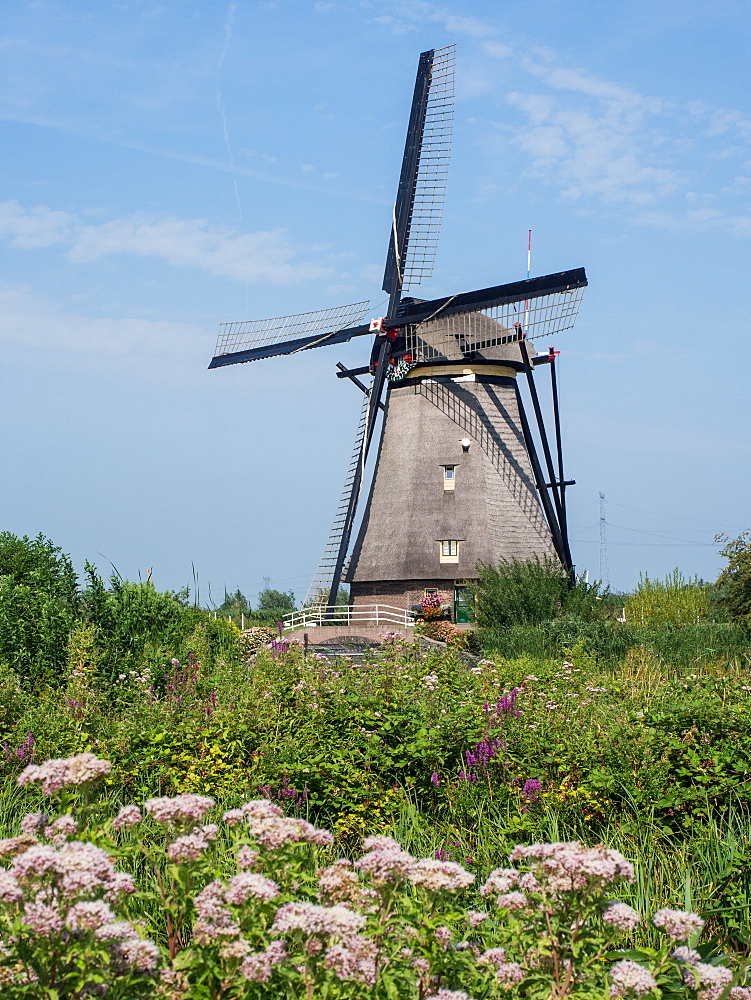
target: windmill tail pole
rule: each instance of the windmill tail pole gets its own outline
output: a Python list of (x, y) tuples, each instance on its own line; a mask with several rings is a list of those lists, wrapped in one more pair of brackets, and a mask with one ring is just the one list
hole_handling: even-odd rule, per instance
[[(560, 527), (562, 539), (570, 561), (570, 551), (567, 526), (566, 493), (567, 483), (564, 476), (563, 458), (558, 389), (556, 369), (556, 358), (559, 352), (550, 347), (549, 352), (555, 435), (558, 469), (558, 479), (560, 487)], [(576, 581), (574, 565), (570, 565), (568, 569), (568, 579), (570, 589), (574, 586)]]
[(558, 522), (547, 489), (532, 435), (529, 426), (519, 386), (515, 380), (514, 387), (523, 436), (540, 500), (550, 529), (555, 550), (561, 563), (565, 564), (564, 548)]
[(379, 410), (382, 406), (381, 400), (392, 349), (392, 343), (388, 336), (383, 336), (376, 344), (377, 349), (373, 381), (370, 389), (365, 431), (362, 443), (359, 462), (356, 471), (345, 519), (342, 536), (327, 601), (329, 607), (335, 604), (347, 555), (368, 456)]
[(562, 488), (556, 476), (535, 384), (527, 347), (525, 340), (521, 338), (519, 342), (526, 375), (547, 469), (555, 510), (559, 538), (563, 557), (562, 561), (567, 573), (571, 568), (572, 562), (567, 539), (562, 527), (563, 518), (560, 492)]

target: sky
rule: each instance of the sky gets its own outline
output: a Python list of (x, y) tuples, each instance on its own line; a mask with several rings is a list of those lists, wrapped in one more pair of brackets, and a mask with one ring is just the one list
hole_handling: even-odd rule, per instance
[(419, 52), (457, 43), (456, 118), (442, 229), (434, 274), (418, 291), (427, 298), (525, 278), (527, 231), (533, 230), (532, 275), (585, 266), (589, 280), (576, 327), (537, 348), (557, 347), (567, 476), (571, 543), (577, 568), (621, 591), (674, 570), (712, 580), (722, 565), (714, 535), (736, 536), (749, 527), (748, 275), (751, 240), (751, 114), (747, 73), (751, 17), (746, 0), (610, 0), (457, 0), (450, 4), (421, 0), (211, 0), (0, 0), (0, 462), (0, 530), (51, 537), (81, 568), (85, 559), (134, 580), (151, 572), (159, 589), (199, 588), (202, 604), (240, 588), (253, 602), (264, 585), (304, 596), (325, 542), (347, 469), (361, 400), (358, 388), (334, 376), (337, 361), (360, 367), (370, 351), (364, 340), (289, 357), (207, 371), (220, 323), (302, 312), (370, 298), (372, 316), (383, 314), (382, 272)]

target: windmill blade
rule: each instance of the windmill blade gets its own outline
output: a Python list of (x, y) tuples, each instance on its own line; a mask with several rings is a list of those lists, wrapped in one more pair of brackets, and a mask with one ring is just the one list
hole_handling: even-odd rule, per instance
[(253, 361), (265, 358), (296, 353), (303, 350), (346, 342), (354, 337), (369, 334), (369, 325), (357, 325), (363, 318), (369, 305), (369, 300), (348, 305), (295, 315), (243, 322), (221, 324), (214, 356), (209, 364), (210, 369), (222, 366)]
[(437, 247), (449, 160), (453, 119), (454, 95), (455, 44), (441, 49), (424, 52), (420, 56), (391, 231), (383, 288), (391, 297), (391, 316), (402, 291), (420, 284), (423, 279), (431, 276)]
[(403, 330), (405, 351), (417, 362), (443, 358), (457, 358), (474, 352), (524, 339), (552, 336), (574, 326), (587, 278), (583, 268), (474, 291), (427, 302), (416, 302), (404, 307), (396, 322)]

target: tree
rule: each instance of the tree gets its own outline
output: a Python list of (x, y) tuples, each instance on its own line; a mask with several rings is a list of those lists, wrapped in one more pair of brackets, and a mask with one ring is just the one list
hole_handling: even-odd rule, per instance
[(41, 590), (67, 604), (75, 606), (78, 600), (78, 581), (70, 558), (41, 533), (34, 540), (26, 536), (18, 537), (9, 532), (1, 532), (0, 537), (0, 577), (10, 577), (8, 582), (15, 586), (24, 585), (36, 590)]
[(282, 592), (272, 589), (266, 588), (259, 593), (258, 612), (281, 612), (286, 613), (296, 610), (296, 603), (293, 591), (286, 592)]
[(66, 643), (79, 611), (80, 598), (77, 577), (69, 557), (41, 534), (36, 538), (20, 537), (3, 531), (0, 535), (0, 659), (14, 668), (25, 683), (32, 684), (43, 678), (49, 679), (62, 676), (66, 663)]
[(249, 602), (243, 593), (238, 588), (234, 594), (229, 595), (225, 589), (224, 599), (221, 605), (216, 609), (218, 614), (224, 618), (228, 617), (240, 624), (244, 615), (247, 619), (252, 614), (252, 610)]
[(731, 539), (724, 535), (717, 535), (714, 541), (726, 543), (719, 554), (727, 560), (727, 564), (720, 574), (715, 584), (715, 599), (719, 607), (730, 619), (751, 625), (751, 531), (745, 531), (735, 539)]

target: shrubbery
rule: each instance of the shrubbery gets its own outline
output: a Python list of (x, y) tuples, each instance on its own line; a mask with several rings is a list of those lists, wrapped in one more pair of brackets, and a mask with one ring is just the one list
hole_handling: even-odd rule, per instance
[(216, 816), (212, 797), (188, 794), (125, 805), (113, 817), (99, 809), (90, 787), (110, 770), (110, 764), (89, 753), (26, 767), (18, 782), (39, 786), (54, 808), (25, 815), (21, 835), (0, 841), (0, 930), (4, 955), (0, 981), (7, 999), (109, 997), (180, 997), (190, 1000), (303, 997), (463, 1000), (509, 996), (565, 998), (573, 995), (635, 997), (661, 992), (676, 998), (750, 1000), (751, 990), (740, 984), (742, 969), (706, 947), (696, 949), (704, 921), (694, 913), (662, 907), (651, 920), (661, 934), (657, 948), (634, 950), (631, 936), (646, 916), (610, 897), (635, 878), (632, 864), (616, 850), (573, 843), (538, 844), (513, 850), (514, 867), (495, 868), (482, 879), (458, 863), (437, 858), (414, 858), (389, 836), (370, 836), (355, 861), (336, 857), (332, 833), (290, 816), (269, 799), (256, 799)]

